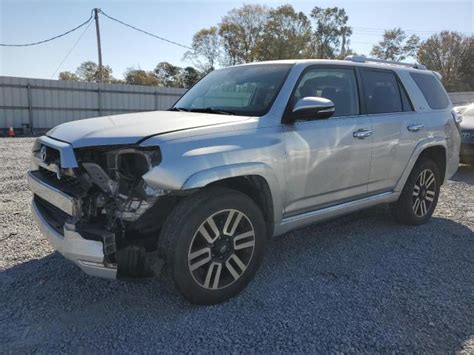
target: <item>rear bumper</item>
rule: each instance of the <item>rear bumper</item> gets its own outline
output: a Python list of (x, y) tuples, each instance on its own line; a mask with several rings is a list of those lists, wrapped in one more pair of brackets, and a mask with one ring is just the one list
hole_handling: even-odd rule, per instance
[[(115, 266), (105, 264), (103, 243), (99, 241), (84, 239), (80, 234), (76, 232), (74, 224), (65, 223), (62, 229), (62, 233), (51, 226), (35, 199), (32, 200), (32, 213), (42, 233), (54, 248), (66, 258), (78, 265), (84, 272), (90, 275), (105, 278), (116, 278), (117, 270)], [(36, 177), (30, 172), (28, 175), (28, 183), (30, 188), (35, 195), (46, 201), (67, 214), (70, 215), (72, 220), (78, 217), (80, 212), (79, 207), (80, 205), (77, 199), (62, 192), (47, 184)]]

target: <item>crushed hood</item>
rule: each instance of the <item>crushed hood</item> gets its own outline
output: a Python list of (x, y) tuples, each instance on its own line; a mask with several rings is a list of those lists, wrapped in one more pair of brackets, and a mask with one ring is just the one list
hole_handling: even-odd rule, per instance
[(150, 112), (146, 112), (100, 117), (69, 122), (60, 125), (50, 130), (46, 135), (52, 138), (69, 143), (75, 148), (89, 146), (113, 145), (118, 144), (134, 144), (144, 140), (149, 137), (167, 133), (207, 126), (228, 124), (248, 119), (249, 117), (220, 115), (216, 114), (167, 111), (154, 111)]

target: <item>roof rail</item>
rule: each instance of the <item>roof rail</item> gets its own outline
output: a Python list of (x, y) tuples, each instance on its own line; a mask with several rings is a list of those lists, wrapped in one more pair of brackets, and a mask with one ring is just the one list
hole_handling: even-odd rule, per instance
[(366, 57), (365, 56), (349, 55), (351, 56), (347, 56), (344, 60), (362, 63), (371, 62), (375, 63), (379, 63), (409, 67), (422, 70), (426, 70), (427, 69), (424, 65), (416, 63), (410, 64), (412, 63), (408, 63), (393, 61), (379, 59)]

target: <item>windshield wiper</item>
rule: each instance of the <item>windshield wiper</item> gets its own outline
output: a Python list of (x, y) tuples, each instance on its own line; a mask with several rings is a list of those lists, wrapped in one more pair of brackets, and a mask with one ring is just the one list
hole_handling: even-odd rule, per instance
[(189, 112), (193, 112), (210, 113), (218, 114), (231, 115), (235, 115), (235, 113), (234, 112), (222, 109), (214, 108), (210, 107), (207, 107), (203, 108), (195, 108), (189, 109)]
[(167, 110), (169, 111), (173, 111), (186, 112), (190, 112), (188, 111), (190, 110), (179, 107), (173, 107)]

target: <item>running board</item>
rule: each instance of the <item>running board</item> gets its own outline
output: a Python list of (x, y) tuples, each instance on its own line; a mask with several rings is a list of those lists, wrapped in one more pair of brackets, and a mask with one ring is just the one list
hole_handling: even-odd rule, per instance
[(380, 204), (393, 202), (397, 200), (399, 196), (399, 192), (386, 192), (383, 193), (353, 201), (313, 211), (307, 212), (297, 215), (289, 217), (283, 219), (280, 225), (275, 228), (275, 236), (283, 234), (291, 230), (303, 227), (310, 224), (346, 214), (370, 207)]

